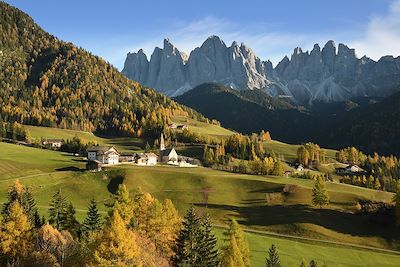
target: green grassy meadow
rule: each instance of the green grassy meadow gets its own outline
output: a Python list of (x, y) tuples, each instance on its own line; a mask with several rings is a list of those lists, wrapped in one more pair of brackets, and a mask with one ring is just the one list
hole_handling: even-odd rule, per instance
[[(392, 267), (399, 266), (400, 262), (400, 256), (397, 255), (341, 246), (335, 246), (318, 243), (307, 243), (299, 241), (251, 233), (247, 233), (246, 237), (250, 245), (252, 266), (265, 266), (265, 262), (268, 250), (273, 243), (277, 248), (282, 266), (299, 266), (303, 259), (308, 263), (312, 259), (317, 261), (319, 267), (325, 264), (330, 267), (373, 267), (377, 266), (384, 267)], [(223, 240), (222, 229), (216, 231), (219, 240)]]
[(189, 126), (189, 130), (200, 134), (210, 135), (210, 136), (223, 138), (228, 136), (234, 134), (234, 132), (230, 130), (224, 128), (218, 125), (210, 124), (203, 122), (198, 121), (182, 116), (176, 116), (172, 118), (173, 123), (177, 123), (184, 124)]
[[(168, 198), (172, 200), (182, 216), (187, 208), (193, 204), (200, 214), (206, 211), (210, 213), (215, 223), (223, 226), (229, 218), (235, 218), (247, 229), (275, 232), (281, 234), (362, 245), (380, 248), (400, 250), (400, 236), (398, 230), (390, 226), (382, 226), (367, 216), (356, 214), (358, 201), (365, 199), (388, 202), (393, 198), (391, 193), (373, 190), (337, 183), (326, 183), (332, 204), (320, 210), (311, 205), (311, 191), (313, 184), (311, 180), (283, 177), (246, 175), (224, 172), (206, 168), (181, 168), (166, 166), (143, 167), (126, 164), (108, 168), (101, 172), (84, 172), (84, 162), (82, 158), (55, 151), (28, 147), (5, 143), (0, 143), (0, 180), (0, 203), (5, 201), (8, 187), (18, 178), (25, 185), (31, 188), (42, 215), (46, 215), (52, 195), (59, 189), (77, 208), (77, 218), (83, 220), (87, 206), (92, 196), (98, 200), (100, 211), (105, 214), (107, 210), (104, 204), (108, 202), (119, 183), (123, 182), (132, 193), (139, 187), (161, 200)], [(306, 260), (315, 259), (322, 265), (324, 261), (330, 266), (395, 266), (400, 260), (400, 256), (337, 245), (333, 246), (317, 242), (313, 243), (252, 233), (247, 233), (252, 252), (253, 266), (263, 266), (267, 249), (273, 242), (279, 249), (283, 266), (298, 266), (303, 256)]]

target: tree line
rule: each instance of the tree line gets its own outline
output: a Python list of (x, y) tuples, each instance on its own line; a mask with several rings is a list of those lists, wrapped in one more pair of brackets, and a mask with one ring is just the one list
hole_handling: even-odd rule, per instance
[(354, 165), (358, 165), (365, 170), (365, 173), (351, 177), (350, 176), (344, 177), (341, 180), (346, 183), (371, 188), (377, 188), (388, 191), (395, 192), (400, 175), (400, 158), (392, 155), (390, 156), (380, 156), (377, 152), (372, 156), (366, 155), (354, 147), (348, 147), (338, 151), (336, 154), (336, 159), (340, 162)]

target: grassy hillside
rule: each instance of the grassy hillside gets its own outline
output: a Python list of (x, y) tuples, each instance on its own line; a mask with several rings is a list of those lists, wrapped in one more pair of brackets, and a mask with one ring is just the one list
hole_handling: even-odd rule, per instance
[(77, 136), (85, 143), (92, 142), (96, 143), (100, 145), (111, 145), (115, 146), (118, 150), (123, 152), (128, 151), (134, 151), (143, 150), (146, 143), (145, 139), (133, 137), (101, 137), (89, 132), (83, 131), (63, 129), (48, 127), (25, 125), (24, 127), (28, 130), (32, 138), (38, 140), (47, 138), (52, 139), (52, 138), (59, 139), (71, 139)]
[[(8, 144), (0, 142), (0, 150), (6, 152), (0, 154), (0, 201), (4, 201), (8, 186), (12, 184), (14, 178), (20, 178), (23, 183), (31, 187), (39, 205), (46, 211), (52, 195), (59, 188), (82, 212), (93, 195), (101, 202), (105, 203), (117, 186), (122, 180), (132, 192), (139, 187), (153, 194), (160, 199), (171, 198), (182, 214), (192, 203), (201, 209), (207, 207), (215, 220), (223, 225), (230, 216), (235, 217), (247, 227), (316, 238), (362, 244), (366, 242), (372, 246), (383, 247), (399, 247), (399, 237), (392, 235), (396, 232), (391, 226), (382, 227), (379, 223), (366, 216), (353, 214), (356, 210), (357, 201), (367, 199), (389, 202), (393, 195), (389, 193), (329, 182), (327, 186), (332, 203), (325, 209), (317, 209), (311, 206), (311, 196), (312, 181), (293, 178), (233, 174), (205, 168), (178, 168), (166, 166), (144, 167), (129, 165), (120, 165), (98, 173), (81, 171), (84, 165), (81, 159), (58, 152)], [(100, 208), (105, 212), (105, 206)]]
[(234, 134), (234, 132), (230, 130), (224, 128), (218, 125), (202, 122), (195, 120), (182, 116), (175, 116), (171, 118), (174, 123), (189, 125), (189, 130), (197, 133), (222, 138)]
[[(250, 245), (252, 266), (264, 266), (268, 248), (273, 244), (277, 247), (282, 266), (300, 266), (300, 264), (303, 259), (307, 262), (313, 259), (318, 262), (318, 266), (322, 266), (325, 264), (330, 267), (373, 267), (377, 266), (384, 267), (397, 267), (400, 261), (400, 256), (391, 254), (375, 252), (361, 249), (356, 249), (343, 246), (335, 246), (318, 243), (306, 243), (294, 240), (279, 238), (257, 234), (247, 233), (246, 236)], [(218, 234), (221, 239), (223, 234)], [(217, 233), (220, 233), (220, 229)]]

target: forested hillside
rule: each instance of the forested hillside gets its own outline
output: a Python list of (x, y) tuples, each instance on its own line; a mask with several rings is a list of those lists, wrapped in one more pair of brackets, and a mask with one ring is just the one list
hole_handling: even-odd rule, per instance
[(400, 151), (400, 142), (399, 138), (400, 128), (400, 93), (395, 94), (386, 98), (381, 102), (365, 106), (348, 112), (345, 117), (331, 125), (315, 138), (323, 144), (335, 147), (355, 146), (359, 148), (363, 151), (371, 154), (376, 151), (382, 151), (387, 154), (392, 154), (399, 155)]
[(169, 122), (172, 115), (183, 115), (199, 119), (204, 119), (201, 115), (159, 94), (153, 90), (144, 87), (120, 74), (118, 70), (102, 59), (89, 53), (83, 49), (62, 41), (42, 30), (27, 14), (0, 1), (0, 100), (1, 106), (0, 115), (3, 121), (15, 121), (26, 124), (47, 126), (103, 132), (130, 136), (153, 135), (157, 134), (165, 123)]

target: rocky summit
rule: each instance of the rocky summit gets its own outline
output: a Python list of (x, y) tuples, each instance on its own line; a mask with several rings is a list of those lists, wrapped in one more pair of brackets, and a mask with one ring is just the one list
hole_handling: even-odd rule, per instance
[(400, 57), (386, 56), (376, 61), (367, 57), (357, 58), (355, 50), (343, 44), (336, 46), (333, 41), (328, 41), (322, 49), (316, 43), (311, 51), (303, 52), (302, 48), (295, 48), (291, 58), (285, 57), (274, 67), (269, 60), (263, 61), (246, 45), (234, 42), (229, 47), (217, 36), (210, 36), (201, 46), (194, 49), (188, 57), (174, 46), (169, 40), (165, 38), (163, 49), (156, 47), (149, 61), (142, 49), (135, 53), (128, 53), (122, 72), (130, 78), (170, 96), (180, 95), (198, 85), (207, 82), (216, 82), (238, 90), (250, 90), (261, 89), (271, 96), (288, 98), (293, 102), (299, 104), (311, 104), (315, 102), (331, 102), (342, 101), (361, 96), (388, 96), (400, 88)]

